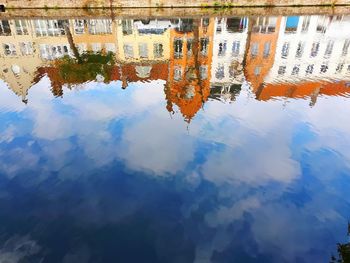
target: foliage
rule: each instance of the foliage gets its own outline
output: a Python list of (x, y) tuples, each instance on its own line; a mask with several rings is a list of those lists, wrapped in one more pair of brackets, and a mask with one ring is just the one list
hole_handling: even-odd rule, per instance
[(86, 52), (77, 59), (67, 56), (55, 62), (59, 70), (59, 74), (62, 79), (67, 83), (83, 83), (89, 81), (95, 80), (97, 75), (103, 75), (105, 83), (110, 81), (111, 74), (115, 61), (113, 53), (109, 53), (105, 54), (99, 53)]

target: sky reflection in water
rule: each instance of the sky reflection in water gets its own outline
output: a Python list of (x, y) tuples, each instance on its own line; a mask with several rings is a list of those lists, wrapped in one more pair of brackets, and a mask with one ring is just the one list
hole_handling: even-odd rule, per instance
[[(169, 33), (168, 58), (155, 59), (125, 58), (128, 48), (116, 54), (115, 69), (101, 81), (80, 82), (53, 70), (60, 66), (40, 55), (41, 66), (30, 76), (40, 76), (27, 88), (21, 84), (13, 85), (13, 80), (27, 81), (14, 71), (23, 57), (16, 55), (5, 60), (8, 71), (3, 73), (0, 90), (0, 259), (14, 262), (111, 262), (329, 262), (331, 255), (335, 254), (337, 241), (345, 243), (347, 224), (350, 217), (349, 191), (350, 187), (350, 126), (348, 119), (350, 104), (346, 91), (349, 86), (349, 55), (344, 54), (342, 72), (337, 76), (339, 58), (323, 57), (328, 45), (345, 46), (347, 36), (331, 38), (335, 22), (341, 29), (350, 23), (345, 15), (341, 20), (328, 20), (321, 29), (322, 16), (308, 22), (323, 34), (314, 36), (325, 46), (319, 44), (320, 58), (314, 60), (314, 70), (319, 61), (327, 60), (329, 71), (306, 75), (296, 78), (294, 68), (279, 56), (288, 54), (284, 38), (289, 38), (296, 18), (277, 17), (274, 21), (275, 31), (265, 36), (261, 32), (270, 28), (250, 25), (260, 25), (258, 18), (240, 19), (239, 32), (233, 33), (248, 48), (233, 59), (219, 53), (224, 49), (234, 52), (231, 36), (225, 41), (220, 38), (219, 18), (210, 18), (206, 34), (200, 26), (202, 19), (194, 20), (195, 27), (171, 28), (163, 32), (164, 24), (142, 28), (139, 21), (129, 22), (155, 38)], [(180, 36), (193, 42), (193, 56), (177, 53)], [(201, 40), (207, 36), (213, 42), (212, 51), (206, 51), (211, 57), (202, 58)], [(263, 43), (255, 55), (255, 43), (270, 42), (272, 58), (264, 54)], [(310, 54), (295, 62), (304, 70), (309, 70)], [(296, 33), (300, 34), (307, 19), (300, 17)], [(130, 23), (117, 20), (115, 32), (119, 32), (117, 27)], [(313, 38), (304, 44), (316, 49)], [(222, 71), (229, 72), (229, 78), (221, 77)], [(151, 74), (150, 66), (158, 69)], [(26, 66), (19, 65), (23, 73)]]

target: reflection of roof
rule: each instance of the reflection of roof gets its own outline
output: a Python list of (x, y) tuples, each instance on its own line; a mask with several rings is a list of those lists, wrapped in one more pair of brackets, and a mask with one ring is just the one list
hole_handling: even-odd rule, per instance
[(121, 80), (125, 78), (129, 82), (133, 82), (145, 80), (159, 80), (157, 79), (167, 80), (168, 76), (168, 63), (161, 63), (136, 63), (120, 64), (113, 67), (111, 79), (114, 80)]
[(296, 98), (303, 98), (312, 96), (320, 94), (331, 96), (345, 96), (350, 94), (350, 82), (342, 81), (333, 83), (327, 82), (307, 82), (294, 84), (292, 83), (268, 84), (263, 87), (261, 91), (257, 97), (257, 99), (262, 100), (268, 100), (275, 97)]

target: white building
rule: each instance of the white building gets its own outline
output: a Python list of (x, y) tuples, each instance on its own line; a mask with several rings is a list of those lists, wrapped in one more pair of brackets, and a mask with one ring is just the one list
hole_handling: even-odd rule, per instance
[(274, 64), (265, 80), (266, 83), (288, 82), (309, 81), (334, 80), (350, 80), (350, 17), (342, 16), (297, 16), (293, 17), (282, 17), (277, 45)]
[(221, 89), (222, 96), (224, 97), (232, 92), (231, 89), (233, 85), (241, 84), (244, 79), (243, 68), (242, 64), (244, 57), (248, 32), (248, 18), (234, 17), (230, 18), (215, 18), (213, 44), (212, 70), (211, 73), (211, 87), (216, 90)]

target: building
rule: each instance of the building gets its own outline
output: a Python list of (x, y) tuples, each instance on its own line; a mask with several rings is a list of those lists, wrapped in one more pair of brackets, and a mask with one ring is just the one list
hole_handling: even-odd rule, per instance
[(175, 113), (174, 105), (176, 105), (187, 123), (192, 119), (208, 98), (210, 91), (210, 82), (213, 47), (214, 18), (204, 18), (200, 19), (180, 19), (172, 21), (172, 27), (170, 37), (170, 52), (169, 75), (165, 90), (167, 103), (167, 110), (172, 113)]
[(218, 98), (218, 94), (224, 100), (233, 100), (237, 94), (237, 89), (242, 83), (244, 79), (243, 68), (243, 63), (245, 52), (248, 33), (248, 17), (232, 17), (230, 18), (215, 18), (214, 31), (214, 37), (211, 79), (211, 93), (213, 97)]

